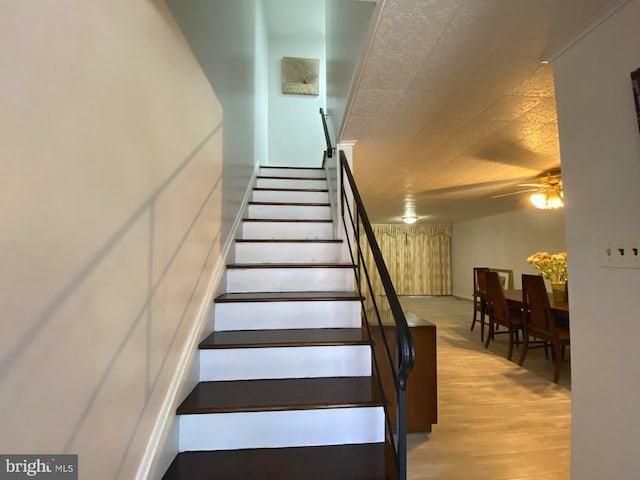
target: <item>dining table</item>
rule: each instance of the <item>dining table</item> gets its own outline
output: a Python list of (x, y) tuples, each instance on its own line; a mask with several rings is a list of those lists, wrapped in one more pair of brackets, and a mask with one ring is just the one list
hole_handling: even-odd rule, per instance
[[(568, 302), (554, 300), (552, 294), (548, 293), (551, 311), (557, 319), (568, 322), (569, 318), (569, 306)], [(504, 289), (505, 297), (509, 305), (518, 308), (524, 308), (522, 289)]]

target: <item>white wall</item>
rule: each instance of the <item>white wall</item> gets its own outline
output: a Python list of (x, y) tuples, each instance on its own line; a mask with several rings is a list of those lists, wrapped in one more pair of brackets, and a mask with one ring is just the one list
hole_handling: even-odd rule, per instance
[(224, 106), (229, 90), (213, 90), (163, 2), (115, 0), (36, 2), (5, 0), (0, 17), (0, 120), (1, 220), (0, 299), (0, 450), (4, 453), (79, 453), (81, 477), (95, 479), (134, 478), (169, 388), (200, 314), (212, 303), (207, 288), (214, 269), (223, 266), (220, 251), (248, 182), (254, 161), (252, 145), (244, 148), (248, 155), (226, 157), (234, 109), (252, 111), (254, 103), (252, 85), (241, 84), (236, 105)]
[[(303, 35), (287, 36), (270, 35), (269, 42), (269, 165), (319, 167), (322, 163), (322, 152), (326, 149), (319, 109), (325, 107), (326, 101), (325, 47), (323, 35)], [(284, 57), (315, 58), (320, 60), (319, 85), (319, 95), (286, 95), (282, 93), (282, 81), (281, 77), (282, 59)]]
[(3, 201), (0, 206), (2, 262), (0, 273), (0, 303), (3, 309), (0, 345), (0, 451), (11, 453), (79, 453), (82, 476), (99, 479), (132, 478), (177, 365), (180, 352), (204, 298), (206, 285), (220, 250), (222, 120), (222, 108), (163, 3), (116, 1), (60, 1), (53, 3), (10, 1), (0, 17), (1, 59), (3, 65), (1, 107)]
[(637, 302), (640, 285), (640, 270), (599, 268), (597, 253), (597, 238), (601, 236), (640, 237), (640, 134), (636, 120), (629, 73), (640, 66), (640, 50), (638, 40), (638, 21), (640, 17), (640, 0), (631, 0), (554, 62), (564, 185), (567, 199), (566, 225), (570, 272), (573, 416), (572, 441), (572, 478), (576, 480), (623, 479), (637, 478), (640, 471), (640, 456), (638, 452), (638, 433), (640, 429), (640, 376), (637, 371), (640, 364), (640, 325)]
[(355, 140), (351, 139), (338, 138), (339, 131), (342, 125), (350, 93), (353, 89), (353, 82), (363, 57), (371, 31), (373, 17), (377, 18), (381, 5), (371, 1), (351, 0), (326, 0), (326, 32), (327, 104), (328, 122), (331, 129), (332, 140), (334, 144), (339, 140)]
[(268, 130), (268, 122), (269, 124), (268, 112), (269, 78), (268, 33), (266, 22), (266, 16), (264, 0), (256, 0), (255, 29), (255, 78), (254, 82), (255, 88), (255, 116), (254, 139), (254, 158), (257, 165), (269, 165), (268, 151), (269, 147)]
[(225, 127), (223, 137), (223, 177), (228, 188), (224, 192), (224, 205), (228, 207), (223, 213), (223, 234), (226, 235), (239, 207), (255, 165), (265, 162), (264, 142), (267, 132), (256, 128), (266, 129), (264, 95), (267, 76), (265, 54), (266, 50), (262, 3), (257, 0), (191, 0), (187, 2), (176, 0), (166, 0), (171, 10), (210, 83), (214, 86), (224, 110)]
[(471, 298), (473, 290), (473, 267), (500, 268), (514, 270), (514, 288), (521, 288), (521, 273), (538, 274), (537, 270), (527, 263), (526, 258), (537, 251), (546, 251), (553, 253), (565, 251), (564, 213), (563, 209), (545, 211), (532, 208), (482, 218), (453, 225), (452, 252), (453, 293), (457, 296)]

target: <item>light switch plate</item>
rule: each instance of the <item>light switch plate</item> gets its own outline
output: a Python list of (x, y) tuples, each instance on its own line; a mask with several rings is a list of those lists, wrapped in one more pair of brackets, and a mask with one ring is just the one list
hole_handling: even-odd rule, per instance
[(607, 268), (640, 268), (640, 238), (624, 237), (598, 237), (598, 252), (599, 266)]

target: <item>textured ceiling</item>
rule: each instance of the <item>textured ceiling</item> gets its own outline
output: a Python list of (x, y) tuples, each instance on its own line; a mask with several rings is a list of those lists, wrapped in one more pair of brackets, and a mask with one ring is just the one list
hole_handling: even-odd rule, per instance
[(371, 219), (376, 223), (395, 223), (404, 215), (415, 213), (422, 222), (453, 223), (524, 207), (529, 196), (523, 194), (496, 198), (491, 195), (523, 190), (515, 186), (560, 163), (552, 64), (540, 63), (546, 54), (564, 46), (616, 2), (611, 0), (386, 0), (378, 25), (342, 130), (341, 140), (357, 140), (354, 156), (354, 172)]

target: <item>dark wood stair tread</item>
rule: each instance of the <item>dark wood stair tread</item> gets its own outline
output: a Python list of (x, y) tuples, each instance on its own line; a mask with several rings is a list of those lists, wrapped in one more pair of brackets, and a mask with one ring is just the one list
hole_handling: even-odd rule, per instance
[(291, 268), (334, 268), (341, 269), (345, 268), (352, 269), (356, 267), (352, 264), (326, 263), (275, 263), (271, 264), (259, 263), (243, 263), (237, 264), (228, 264), (226, 269), (265, 269), (272, 268), (270, 269)]
[(235, 239), (236, 243), (333, 243), (337, 244), (339, 243), (343, 243), (343, 239), (270, 239), (266, 238), (264, 239)]
[(293, 166), (279, 166), (261, 165), (260, 168), (273, 169), (279, 169), (288, 170), (292, 169), (299, 170), (305, 170), (322, 171), (326, 170), (322, 167), (315, 167)]
[(293, 301), (359, 301), (363, 299), (354, 292), (328, 292), (319, 291), (315, 292), (271, 292), (249, 293), (228, 293), (220, 295), (213, 300), (216, 303), (253, 302), (270, 302)]
[(316, 203), (294, 202), (275, 202), (253, 201), (248, 202), (249, 205), (272, 206), (293, 206), (326, 207), (330, 207), (330, 203)]
[(332, 223), (332, 219), (279, 219), (275, 218), (271, 219), (259, 218), (244, 218), (243, 221), (246, 222), (271, 222), (294, 223)]
[(259, 449), (220, 451), (205, 451), (183, 452), (177, 455), (162, 480), (340, 480), (385, 480), (385, 460), (384, 443), (367, 444)]
[(381, 405), (373, 377), (355, 377), (296, 378), (200, 382), (177, 409), (177, 414), (196, 414), (295, 410), (326, 408), (368, 407)]
[(285, 176), (269, 176), (259, 175), (255, 178), (260, 179), (265, 179), (288, 180), (303, 180), (320, 181), (325, 182), (328, 180), (325, 178), (317, 178), (307, 177)]
[(298, 188), (287, 188), (265, 187), (254, 187), (253, 190), (258, 191), (267, 191), (290, 192), (319, 192), (328, 193), (328, 189), (320, 189)]
[(369, 344), (365, 330), (358, 328), (316, 328), (314, 329), (292, 329), (258, 330), (226, 331), (214, 332), (201, 342), (198, 348), (205, 349), (246, 348), (269, 347), (304, 346), (364, 345)]

